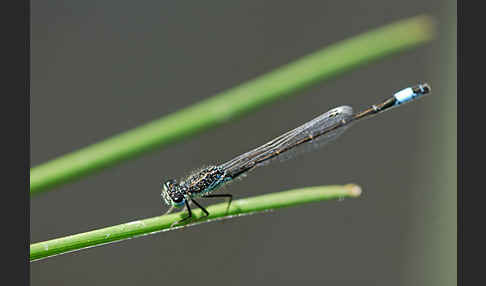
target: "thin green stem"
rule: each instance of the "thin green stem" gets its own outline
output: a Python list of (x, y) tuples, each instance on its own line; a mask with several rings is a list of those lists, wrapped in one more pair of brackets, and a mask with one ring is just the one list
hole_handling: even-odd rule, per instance
[(30, 184), (30, 194), (35, 194), (83, 177), (92, 173), (117, 164), (125, 160), (139, 156), (155, 149), (160, 148), (248, 113), (253, 110), (334, 77), (368, 63), (411, 48), (429, 41), (433, 38), (433, 26), (431, 18), (427, 16), (417, 16), (388, 25), (331, 45), (258, 77), (193, 105), (149, 123), (39, 165), (31, 169)]
[[(358, 197), (361, 193), (361, 188), (355, 184), (342, 185), (310, 187), (252, 197), (233, 201), (227, 213), (227, 204), (223, 203), (212, 205), (206, 208), (210, 213), (209, 217), (203, 218), (203, 212), (199, 209), (194, 209), (193, 212), (196, 222), (190, 221), (180, 225), (181, 226), (196, 225), (205, 222), (220, 219), (226, 219), (246, 214), (287, 207), (325, 200), (337, 199), (349, 197)], [(187, 212), (176, 213), (140, 220), (59, 238), (31, 244), (30, 249), (30, 260), (32, 261), (69, 252), (75, 251), (136, 237), (152, 234), (158, 232), (174, 229), (171, 225), (181, 220), (182, 218), (187, 216)]]

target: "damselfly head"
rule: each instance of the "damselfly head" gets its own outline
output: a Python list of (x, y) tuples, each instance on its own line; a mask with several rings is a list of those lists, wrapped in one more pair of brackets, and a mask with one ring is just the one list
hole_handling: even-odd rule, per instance
[(185, 203), (185, 196), (176, 180), (172, 179), (163, 183), (163, 188), (161, 193), (161, 197), (162, 199), (167, 205), (176, 207), (180, 207), (184, 205)]

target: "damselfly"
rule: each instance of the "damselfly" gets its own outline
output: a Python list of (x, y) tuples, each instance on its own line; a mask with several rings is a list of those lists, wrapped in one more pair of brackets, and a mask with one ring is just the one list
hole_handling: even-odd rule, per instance
[(162, 200), (170, 206), (169, 213), (176, 208), (184, 206), (188, 209), (188, 216), (179, 222), (184, 221), (192, 217), (190, 202), (194, 203), (209, 217), (209, 212), (194, 199), (197, 198), (209, 198), (222, 197), (228, 199), (227, 210), (231, 204), (232, 194), (210, 194), (226, 183), (244, 175), (255, 168), (263, 165), (276, 158), (282, 158), (305, 146), (323, 145), (335, 139), (345, 131), (352, 123), (393, 108), (401, 104), (409, 102), (423, 95), (429, 94), (431, 90), (427, 82), (401, 90), (380, 104), (373, 105), (362, 112), (354, 113), (350, 106), (342, 106), (332, 109), (308, 122), (264, 144), (225, 163), (204, 168), (179, 182), (173, 179), (165, 181), (161, 195)]

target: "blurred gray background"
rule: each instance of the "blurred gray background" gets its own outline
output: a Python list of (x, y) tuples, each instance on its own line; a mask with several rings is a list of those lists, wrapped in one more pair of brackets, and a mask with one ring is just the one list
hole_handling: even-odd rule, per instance
[(31, 161), (33, 166), (178, 110), (333, 43), (399, 19), (426, 13), (437, 18), (438, 36), (432, 43), (359, 69), (198, 136), (52, 191), (31, 198), (31, 241), (36, 242), (157, 215), (167, 210), (160, 200), (160, 182), (168, 178), (178, 178), (203, 165), (228, 160), (336, 106), (348, 104), (357, 109), (365, 108), (403, 88), (421, 81), (429, 81), (434, 94), (426, 98), (356, 125), (333, 144), (285, 162), (258, 169), (245, 179), (225, 189), (237, 198), (314, 185), (357, 183), (363, 187), (362, 198), (312, 204), (140, 238), (31, 263), (31, 285), (159, 285), (180, 284), (249, 285), (253, 282), (274, 285), (287, 281), (324, 282), (328, 285), (456, 285), (456, 1), (153, 1), (32, 1), (31, 40)]

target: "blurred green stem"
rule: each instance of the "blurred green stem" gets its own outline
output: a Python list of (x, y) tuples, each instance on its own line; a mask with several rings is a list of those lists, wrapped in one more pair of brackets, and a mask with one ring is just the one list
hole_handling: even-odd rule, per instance
[(388, 25), (331, 45), (258, 77), (193, 105), (133, 129), (31, 168), (30, 183), (30, 194), (35, 194), (83, 177), (92, 173), (114, 165), (128, 159), (133, 158), (231, 120), (276, 100), (292, 94), (368, 63), (427, 42), (433, 38), (433, 26), (431, 18), (427, 16), (417, 16)]
[[(171, 229), (171, 225), (176, 222), (187, 216), (187, 212), (176, 213), (140, 220), (69, 236), (31, 244), (30, 249), (30, 259), (31, 261), (56, 255), (122, 240), (150, 234)], [(349, 197), (358, 197), (361, 193), (361, 188), (353, 184), (343, 185), (310, 187), (269, 194), (244, 199), (234, 200), (226, 214), (227, 203), (223, 203), (212, 205), (206, 208), (210, 214), (207, 219), (211, 220), (236, 217), (240, 215), (286, 207), (324, 200), (328, 200)], [(193, 215), (195, 219), (202, 218), (204, 213), (199, 209), (193, 209)], [(203, 220), (194, 222), (188, 222), (180, 225), (197, 225), (207, 220)]]

